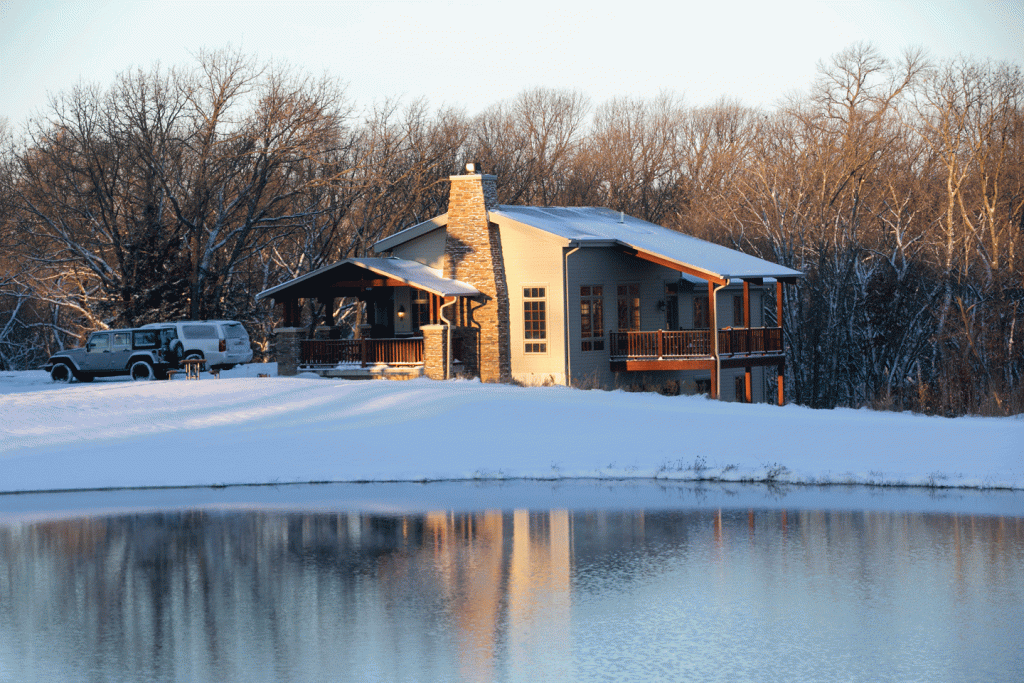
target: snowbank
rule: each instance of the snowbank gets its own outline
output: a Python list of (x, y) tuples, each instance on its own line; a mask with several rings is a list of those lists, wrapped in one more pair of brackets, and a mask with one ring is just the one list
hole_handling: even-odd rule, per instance
[(702, 398), (482, 384), (472, 381), (369, 382), (254, 376), (274, 369), (252, 364), (224, 374), (220, 380), (133, 383), (119, 379), (88, 384), (54, 385), (43, 372), (0, 373), (0, 492), (132, 487), (228, 485), (257, 483), (595, 478), (748, 481), (818, 484), (834, 483), (1024, 489), (1024, 418), (946, 418), (855, 410), (814, 411), (803, 407), (729, 404)]

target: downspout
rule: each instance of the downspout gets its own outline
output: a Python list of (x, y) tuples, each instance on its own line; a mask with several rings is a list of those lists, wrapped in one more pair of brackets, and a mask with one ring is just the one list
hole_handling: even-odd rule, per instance
[(577, 245), (569, 251), (564, 253), (563, 264), (563, 279), (564, 331), (563, 335), (564, 343), (565, 365), (565, 386), (571, 386), (571, 358), (569, 312), (568, 275), (567, 265), (568, 257), (580, 249)]
[[(719, 336), (718, 329), (712, 330), (713, 350), (715, 362), (715, 385), (718, 393), (717, 400), (721, 400), (722, 387), (721, 382), (721, 369), (719, 349)], [(717, 311), (717, 294), (720, 289), (724, 288), (730, 284), (730, 280), (729, 276), (723, 276), (725, 283), (714, 287), (712, 291), (712, 300), (709, 304), (715, 312), (714, 316), (716, 327), (719, 325)]]
[(445, 375), (444, 379), (449, 379), (451, 370), (452, 360), (452, 335), (451, 324), (444, 316), (444, 308), (457, 302), (458, 297), (452, 297), (452, 301), (441, 305), (438, 310), (439, 320), (444, 323), (447, 329), (446, 358)]

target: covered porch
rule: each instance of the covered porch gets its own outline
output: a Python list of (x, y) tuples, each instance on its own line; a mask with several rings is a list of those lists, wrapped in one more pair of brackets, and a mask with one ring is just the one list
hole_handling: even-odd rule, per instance
[[(415, 262), (394, 258), (366, 258), (341, 261), (260, 293), (256, 299), (272, 298), (281, 309), (283, 325), (275, 330), (275, 343), (280, 375), (314, 372), (323, 376), (362, 378), (409, 378), (427, 374), (431, 358), (440, 354), (444, 348), (431, 349), (430, 336), (438, 337), (451, 326), (465, 324), (471, 315), (472, 298), (480, 292), (468, 284), (441, 277), (439, 271)], [(348, 298), (356, 303), (355, 322), (342, 325), (334, 317), (337, 301)], [(303, 322), (303, 300), (317, 302), (323, 313)], [(445, 357), (433, 361), (448, 367)], [(444, 339), (432, 345), (444, 347)]]

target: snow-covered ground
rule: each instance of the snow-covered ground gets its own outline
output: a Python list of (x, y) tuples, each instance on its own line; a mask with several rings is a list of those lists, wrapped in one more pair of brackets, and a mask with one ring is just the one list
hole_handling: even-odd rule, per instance
[(273, 366), (250, 365), (223, 374), (220, 380), (133, 383), (120, 378), (88, 384), (54, 385), (42, 371), (0, 373), (0, 492), (105, 488), (308, 482), (535, 479), (699, 479), (819, 484), (842, 483), (1024, 489), (1024, 418), (944, 418), (846, 409), (818, 411), (800, 407), (732, 404), (693, 397), (480, 384), (474, 381), (345, 381), (314, 378), (255, 377), (259, 373), (275, 374)]

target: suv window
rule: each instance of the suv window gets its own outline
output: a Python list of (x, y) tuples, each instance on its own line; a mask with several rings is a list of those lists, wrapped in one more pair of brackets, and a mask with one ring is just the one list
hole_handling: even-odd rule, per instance
[(128, 347), (130, 338), (130, 333), (126, 332), (117, 332), (112, 335), (113, 339), (111, 344), (115, 347)]
[(218, 337), (215, 326), (211, 325), (183, 325), (182, 331), (185, 338), (192, 339), (217, 339)]
[(247, 338), (247, 334), (244, 328), (241, 324), (236, 323), (223, 326), (225, 338), (232, 339), (242, 338), (241, 339)]

